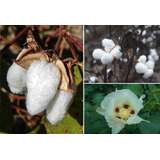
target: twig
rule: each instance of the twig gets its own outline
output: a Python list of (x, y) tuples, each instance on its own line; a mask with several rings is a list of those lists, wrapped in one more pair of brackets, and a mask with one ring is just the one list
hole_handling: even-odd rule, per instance
[[(1, 35), (0, 34), (0, 38), (5, 41), (5, 42), (10, 43), (10, 41)], [(12, 44), (14, 47), (21, 51), (22, 49), (22, 48), (15, 44)]]
[(64, 37), (63, 37), (60, 47), (59, 57), (61, 58), (63, 53), (65, 40)]
[[(126, 83), (128, 80), (129, 74), (131, 70), (134, 57), (135, 56), (137, 47), (135, 46), (133, 49), (133, 53), (129, 66), (127, 74), (125, 81)], [(139, 37), (138, 43), (139, 43), (142, 35), (143, 30), (143, 26)]]
[(54, 33), (45, 40), (45, 44), (47, 44), (50, 40), (52, 38), (56, 36), (61, 30), (61, 28), (58, 28)]
[(25, 28), (20, 32), (19, 33), (14, 39), (7, 44), (6, 45), (0, 52), (1, 56), (5, 55), (4, 54), (4, 51), (8, 48), (20, 37), (26, 32), (30, 29), (31, 26), (30, 25)]
[(104, 70), (104, 83), (108, 82), (107, 81), (107, 65), (105, 65)]
[(77, 40), (68, 32), (64, 35), (71, 41), (73, 42), (71, 43), (74, 43), (83, 53), (83, 45)]
[(41, 50), (44, 50), (45, 48), (45, 47), (42, 42), (40, 37), (39, 34), (38, 30), (36, 26), (32, 26), (31, 29), (32, 32), (35, 39)]
[(14, 105), (12, 105), (12, 108), (20, 111), (25, 113), (29, 113), (27, 111)]

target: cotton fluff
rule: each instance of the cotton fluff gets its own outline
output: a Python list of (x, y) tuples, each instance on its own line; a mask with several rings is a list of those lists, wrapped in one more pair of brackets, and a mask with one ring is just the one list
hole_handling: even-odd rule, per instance
[(92, 83), (96, 83), (94, 82), (98, 81), (98, 77), (94, 76), (91, 76), (90, 79), (91, 80), (88, 82)]
[(120, 51), (120, 46), (116, 46), (111, 52), (110, 54), (116, 58), (116, 59), (120, 59), (122, 55), (122, 53)]
[(98, 60), (99, 59), (100, 61), (101, 57), (106, 53), (101, 49), (95, 49), (92, 54), (92, 55), (94, 58), (94, 59)]
[(102, 40), (102, 45), (108, 53), (109, 53), (111, 49), (115, 46), (115, 43), (110, 39), (105, 38), (105, 39)]
[(144, 73), (143, 78), (150, 78), (148, 77), (152, 76), (153, 72), (153, 69), (148, 69), (147, 72)]
[(47, 116), (47, 118), (50, 123), (55, 125), (56, 124), (64, 118), (69, 107), (72, 99), (73, 97), (73, 93), (68, 92), (60, 90), (58, 90), (57, 94), (55, 96), (51, 101), (48, 106), (46, 110)]
[(155, 63), (153, 61), (149, 60), (150, 61), (147, 61), (146, 65), (148, 68), (153, 70), (154, 68)]
[[(155, 60), (153, 61), (158, 61), (159, 59), (159, 57), (157, 53), (156, 49), (150, 49), (150, 55), (147, 57), (151, 59), (153, 60), (151, 61)], [(149, 56), (150, 56), (151, 57), (149, 57)]]
[(19, 94), (23, 94), (24, 91), (26, 87), (26, 81), (25, 83), (27, 70), (21, 67), (15, 63), (13, 61), (13, 63), (10, 67), (7, 73), (7, 80), (9, 87), (13, 94), (14, 93)]
[(139, 57), (138, 62), (145, 63), (146, 63), (146, 57), (147, 56), (143, 55)]
[(41, 60), (43, 61), (36, 61), (31, 64), (28, 70), (26, 78), (26, 82), (28, 91), (26, 100), (26, 104), (28, 112), (32, 115), (35, 115), (45, 110), (47, 107), (49, 103), (55, 95), (56, 94), (60, 79), (60, 72), (58, 68), (57, 68), (55, 64), (49, 63), (45, 60)]
[(137, 63), (135, 67), (135, 68), (137, 72), (137, 73), (141, 74), (147, 72), (148, 68), (145, 64), (141, 63)]
[(106, 53), (102, 56), (101, 61), (102, 63), (108, 65), (106, 64), (110, 64), (113, 60), (113, 56), (111, 54), (107, 53)]

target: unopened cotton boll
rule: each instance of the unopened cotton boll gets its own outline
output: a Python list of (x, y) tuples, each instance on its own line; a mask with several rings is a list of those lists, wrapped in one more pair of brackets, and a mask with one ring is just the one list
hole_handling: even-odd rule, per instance
[(148, 78), (152, 76), (153, 72), (153, 70), (151, 69), (149, 69), (144, 73), (143, 78)]
[(139, 57), (138, 62), (145, 63), (146, 63), (146, 57), (147, 56), (143, 55)]
[(101, 49), (95, 49), (92, 54), (93, 58), (97, 60), (100, 59), (101, 59), (101, 57), (106, 53)]
[(56, 65), (52, 63), (49, 63), (45, 60), (41, 60), (43, 61), (36, 61), (31, 64), (28, 70), (27, 74), (26, 81), (28, 92), (26, 98), (26, 104), (28, 112), (32, 115), (35, 115), (45, 110), (50, 102), (57, 92), (58, 84), (59, 86), (60, 76), (60, 72)]
[(139, 63), (136, 64), (135, 67), (137, 73), (141, 74), (147, 72), (148, 68), (145, 64), (139, 62)]
[(102, 40), (102, 45), (108, 53), (109, 53), (111, 49), (115, 46), (115, 43), (110, 39), (105, 38), (105, 39)]
[(122, 53), (120, 51), (120, 46), (116, 46), (111, 52), (110, 54), (116, 58), (116, 59), (120, 59), (122, 55)]
[(107, 53), (106, 53), (102, 56), (101, 61), (103, 64), (110, 64), (113, 60), (113, 56), (111, 54)]
[(150, 69), (154, 69), (154, 67), (155, 63), (153, 61), (149, 60), (148, 62), (147, 60), (146, 66)]
[(9, 87), (13, 94), (14, 93), (19, 94), (23, 94), (24, 91), (26, 87), (26, 76), (27, 70), (21, 67), (15, 63), (13, 61), (13, 63), (10, 67), (7, 73), (7, 80)]

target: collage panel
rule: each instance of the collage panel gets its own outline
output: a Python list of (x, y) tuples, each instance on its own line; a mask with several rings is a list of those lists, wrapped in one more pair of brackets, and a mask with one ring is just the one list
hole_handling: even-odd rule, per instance
[(160, 134), (160, 84), (85, 84), (85, 118), (84, 116), (85, 122), (84, 133), (87, 134)]
[(1, 48), (0, 53), (1, 78), (0, 105), (0, 133), (19, 134), (83, 134), (83, 25), (0, 25), (0, 44)]
[(84, 25), (85, 33), (85, 79), (85, 83), (160, 83), (160, 57), (159, 59), (160, 53), (160, 26), (158, 25)]

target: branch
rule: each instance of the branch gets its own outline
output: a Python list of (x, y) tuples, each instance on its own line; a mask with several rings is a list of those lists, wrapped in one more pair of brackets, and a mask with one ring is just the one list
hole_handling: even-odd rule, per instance
[(30, 29), (31, 25), (30, 25), (25, 28), (20, 32), (19, 33), (16, 37), (5, 46), (0, 52), (1, 56), (5, 55), (4, 54), (4, 51), (8, 48), (19, 38), (26, 32)]

